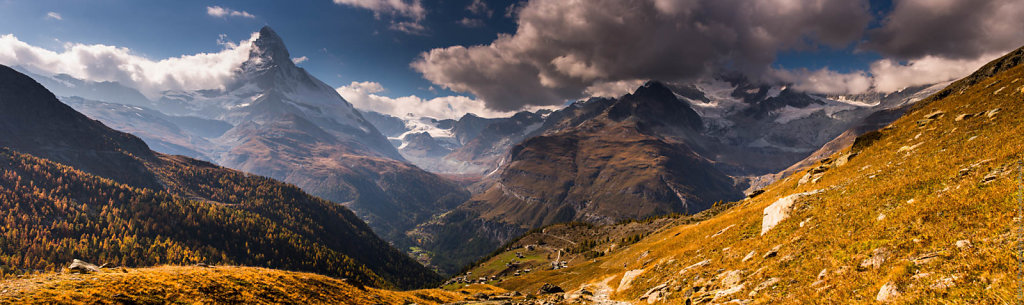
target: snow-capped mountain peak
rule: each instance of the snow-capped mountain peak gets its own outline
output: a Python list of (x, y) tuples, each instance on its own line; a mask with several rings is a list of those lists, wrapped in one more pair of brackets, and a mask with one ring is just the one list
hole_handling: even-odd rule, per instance
[(284, 65), (291, 63), (293, 67), (294, 65), (290, 59), (290, 55), (284, 44), (283, 39), (279, 36), (268, 26), (264, 26), (259, 33), (259, 38), (252, 43), (252, 47), (248, 59), (242, 66), (243, 71), (248, 70), (265, 70), (276, 65)]

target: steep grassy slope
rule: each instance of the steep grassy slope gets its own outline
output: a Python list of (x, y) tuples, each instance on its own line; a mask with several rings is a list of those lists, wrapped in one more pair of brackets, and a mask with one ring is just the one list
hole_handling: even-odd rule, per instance
[(147, 268), (124, 268), (105, 269), (100, 272), (86, 275), (49, 273), (0, 281), (3, 290), (0, 294), (0, 303), (39, 304), (159, 304), (166, 303), (189, 304), (428, 304), (448, 303), (466, 299), (477, 293), (496, 294), (504, 291), (491, 286), (478, 285), (455, 291), (449, 291), (434, 289), (397, 292), (362, 286), (357, 282), (308, 273), (282, 271), (264, 268), (219, 266), (209, 268), (197, 267), (163, 266)]
[[(503, 282), (500, 286), (511, 289), (532, 289), (547, 281), (569, 289), (611, 290), (613, 299), (672, 304), (750, 300), (753, 304), (862, 303), (881, 301), (904, 303), (943, 301), (956, 304), (1003, 303), (1014, 300), (1017, 266), (1012, 249), (1018, 240), (1015, 216), (1021, 204), (1015, 196), (1021, 186), (1019, 163), (1024, 156), (1024, 67), (1018, 66), (1024, 56), (1023, 48), (987, 65), (976, 73), (921, 102), (900, 119), (883, 129), (861, 136), (852, 147), (838, 153), (828, 161), (771, 185), (766, 192), (704, 222), (671, 228), (652, 235), (631, 246), (568, 269), (535, 272)], [(764, 231), (766, 214), (782, 221)]]

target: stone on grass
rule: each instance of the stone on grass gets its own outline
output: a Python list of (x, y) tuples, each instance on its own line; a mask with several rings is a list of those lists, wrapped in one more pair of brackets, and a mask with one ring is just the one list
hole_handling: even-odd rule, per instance
[(72, 263), (67, 267), (71, 272), (75, 272), (85, 274), (92, 272), (97, 272), (101, 269), (95, 265), (78, 259), (74, 259)]
[(538, 292), (538, 294), (542, 294), (561, 293), (565, 291), (560, 287), (549, 283), (545, 283), (545, 284), (541, 286)]
[(890, 282), (882, 286), (876, 296), (876, 301), (881, 302), (890, 302), (901, 296), (901, 293), (897, 289), (894, 283)]

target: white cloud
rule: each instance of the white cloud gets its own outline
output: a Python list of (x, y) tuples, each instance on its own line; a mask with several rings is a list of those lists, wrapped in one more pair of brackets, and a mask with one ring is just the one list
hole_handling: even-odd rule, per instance
[(223, 48), (220, 52), (204, 53), (154, 60), (139, 55), (127, 48), (98, 44), (65, 43), (62, 51), (55, 51), (31, 45), (20, 40), (12, 34), (0, 35), (0, 64), (22, 66), (36, 72), (51, 74), (65, 73), (78, 78), (96, 81), (115, 81), (135, 88), (152, 97), (158, 95), (161, 91), (174, 89), (189, 90), (220, 88), (233, 79), (234, 74), (243, 61), (248, 58), (251, 44), (258, 37), (258, 33), (253, 33), (249, 39), (235, 43), (219, 40)]
[(473, 113), (482, 117), (504, 117), (511, 116), (515, 112), (496, 111), (486, 108), (483, 102), (464, 96), (446, 96), (429, 99), (425, 99), (414, 95), (394, 98), (381, 95), (385, 90), (383, 86), (376, 82), (366, 81), (368, 82), (353, 82), (349, 85), (336, 88), (337, 92), (358, 109), (373, 111), (399, 117), (405, 117), (410, 114), (416, 117), (430, 117), (440, 119), (457, 119), (468, 113)]
[(489, 8), (487, 4), (482, 0), (474, 0), (470, 5), (466, 7), (466, 11), (467, 10), (474, 14), (489, 17), (493, 16), (493, 10)]
[(866, 92), (871, 89), (873, 82), (873, 78), (865, 72), (861, 71), (856, 71), (849, 73), (841, 73), (825, 68), (815, 70), (800, 69), (792, 70), (777, 70), (773, 71), (773, 77), (784, 82), (792, 84), (792, 88), (796, 90), (814, 93), (831, 94), (857, 94)]
[(792, 70), (774, 70), (768, 81), (779, 81), (792, 84), (794, 89), (815, 93), (836, 94), (856, 94), (870, 91), (886, 93), (898, 91), (909, 87), (933, 84), (962, 78), (975, 71), (985, 64), (1009, 51), (1003, 52), (993, 52), (971, 59), (956, 59), (929, 55), (918, 59), (906, 61), (902, 63), (892, 59), (881, 59), (872, 63), (868, 71), (855, 71), (848, 73), (841, 73), (825, 68), (817, 70), (796, 69)]
[(480, 19), (465, 17), (464, 18), (458, 21), (457, 23), (465, 27), (470, 28), (475, 28), (484, 26), (484, 22)]
[(46, 17), (50, 19), (59, 20), (63, 20), (63, 18), (61, 15), (61, 14), (54, 12), (50, 11), (52, 12), (47, 12)]
[(291, 58), (292, 62), (296, 64), (298, 64), (309, 60), (307, 56), (300, 56), (302, 57)]
[(207, 14), (211, 16), (222, 18), (230, 16), (231, 17), (255, 18), (255, 16), (245, 11), (239, 11), (228, 8), (217, 6), (207, 6)]
[(425, 33), (425, 28), (421, 23), (426, 16), (427, 12), (419, 0), (333, 0), (334, 4), (345, 5), (365, 9), (372, 11), (376, 18), (380, 19), (384, 15), (389, 15), (393, 18), (399, 16), (410, 20), (391, 20), (390, 29), (411, 34), (421, 34)]
[(426, 29), (421, 23), (417, 22), (405, 21), (400, 22), (392, 22), (388, 29), (403, 32), (408, 34), (417, 35), (425, 35)]
[(929, 55), (922, 58), (909, 61), (903, 64), (890, 59), (885, 59), (874, 62), (871, 66), (871, 73), (874, 77), (874, 84), (877, 91), (884, 92), (890, 92), (900, 90), (907, 87), (930, 84), (962, 78), (977, 70), (985, 64), (1005, 54), (1007, 52), (997, 52), (983, 55), (973, 59), (952, 59)]
[(597, 83), (586, 88), (584, 91), (589, 97), (600, 97), (617, 98), (633, 92), (645, 83), (645, 80), (621, 80), (623, 81), (605, 82)]

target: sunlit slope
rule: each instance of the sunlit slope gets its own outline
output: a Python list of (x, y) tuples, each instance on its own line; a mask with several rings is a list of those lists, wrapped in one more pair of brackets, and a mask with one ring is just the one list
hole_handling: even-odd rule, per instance
[[(589, 263), (561, 270), (536, 272), (500, 283), (506, 289), (533, 289), (545, 282), (558, 283), (570, 291), (586, 286), (589, 290), (612, 289), (614, 299), (674, 304), (749, 300), (756, 304), (781, 303), (812, 303), (825, 304), (886, 302), (909, 303), (939, 299), (958, 304), (999, 303), (1014, 300), (1017, 266), (1013, 252), (1017, 223), (1014, 218), (1020, 204), (1014, 196), (1021, 184), (1019, 162), (1024, 154), (1024, 67), (1018, 66), (1024, 55), (1024, 48), (995, 61), (922, 102), (896, 122), (878, 132), (862, 135), (854, 146), (837, 153), (829, 160), (767, 187), (766, 192), (704, 222), (680, 226), (656, 233), (629, 247), (614, 251)], [(766, 208), (778, 203), (768, 211), (781, 211), (768, 218), (783, 219), (762, 234)], [(794, 199), (788, 210), (783, 199)]]
[(462, 300), (481, 292), (491, 294), (504, 292), (489, 286), (478, 285), (458, 291), (431, 290), (392, 291), (362, 286), (357, 282), (309, 273), (293, 272), (262, 268), (217, 266), (212, 268), (198, 267), (163, 266), (137, 269), (104, 269), (97, 273), (81, 275), (77, 274), (45, 274), (1, 281), (0, 303), (47, 304), (155, 304), (170, 303), (193, 304), (432, 304), (438, 304)]

